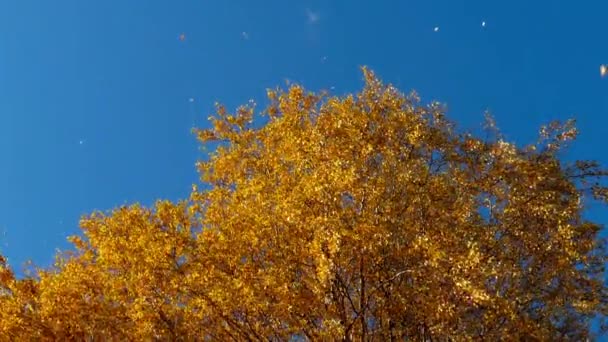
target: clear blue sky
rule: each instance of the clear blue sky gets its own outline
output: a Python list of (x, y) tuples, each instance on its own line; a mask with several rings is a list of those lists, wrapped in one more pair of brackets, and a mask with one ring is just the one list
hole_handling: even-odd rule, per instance
[[(392, 82), (404, 91), (416, 89), (425, 101), (438, 100), (448, 104), (450, 117), (466, 129), (478, 129), (484, 110), (490, 109), (508, 139), (521, 143), (531, 142), (541, 124), (554, 119), (576, 118), (582, 135), (570, 151), (569, 158), (597, 159), (607, 166), (608, 78), (600, 79), (599, 65), (608, 62), (608, 2), (540, 1), (262, 1), (158, 1), (0, 0), (0, 248), (17, 269), (28, 258), (40, 265), (49, 265), (56, 248), (66, 248), (65, 236), (78, 232), (78, 217), (94, 210), (107, 210), (125, 203), (139, 202), (148, 205), (158, 198), (178, 199), (187, 196), (191, 184), (197, 180), (194, 163), (199, 153), (190, 129), (195, 124), (204, 126), (216, 100), (232, 108), (253, 98), (262, 103), (266, 88), (284, 84), (286, 78), (315, 90), (332, 88), (338, 94), (361, 89), (360, 65), (368, 65), (387, 82)], [(608, 216), (597, 209), (587, 215), (606, 224)]]

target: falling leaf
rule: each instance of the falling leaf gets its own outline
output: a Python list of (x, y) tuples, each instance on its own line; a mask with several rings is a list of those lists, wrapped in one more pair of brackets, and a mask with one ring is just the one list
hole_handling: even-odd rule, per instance
[(314, 23), (318, 22), (320, 18), (318, 13), (314, 12), (309, 9), (306, 9), (306, 13), (309, 23)]

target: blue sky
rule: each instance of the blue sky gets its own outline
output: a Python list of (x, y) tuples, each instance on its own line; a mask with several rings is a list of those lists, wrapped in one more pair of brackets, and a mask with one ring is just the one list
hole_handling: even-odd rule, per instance
[[(465, 129), (478, 129), (485, 110), (490, 110), (509, 140), (524, 143), (533, 141), (540, 125), (554, 119), (576, 118), (582, 135), (569, 152), (568, 158), (595, 159), (608, 166), (608, 153), (604, 147), (608, 121), (608, 78), (600, 79), (599, 65), (608, 62), (608, 2), (520, 1), (284, 1), (230, 1), (157, 1), (0, 0), (0, 249), (18, 269), (27, 258), (42, 266), (50, 264), (56, 248), (66, 248), (65, 236), (78, 232), (78, 217), (94, 210), (107, 210), (125, 203), (139, 202), (148, 205), (158, 198), (178, 199), (187, 196), (192, 183), (197, 181), (194, 162), (201, 154), (189, 129), (194, 125), (204, 126), (216, 100), (232, 108), (253, 99), (262, 104), (266, 88), (284, 85), (287, 78), (312, 90), (331, 89), (338, 94), (355, 91), (362, 87), (360, 65), (370, 66), (385, 82), (391, 82), (407, 93), (415, 88), (425, 101), (437, 100), (448, 104), (448, 116)], [(587, 216), (606, 224), (608, 216), (595, 207)]]

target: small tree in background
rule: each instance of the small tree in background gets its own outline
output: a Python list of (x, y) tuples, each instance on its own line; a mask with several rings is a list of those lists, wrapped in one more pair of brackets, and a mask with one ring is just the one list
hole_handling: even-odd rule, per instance
[(590, 335), (591, 319), (606, 317), (608, 300), (602, 274), (606, 256), (598, 224), (582, 219), (583, 205), (590, 200), (607, 201), (608, 190), (599, 181), (608, 174), (594, 162), (561, 163), (556, 154), (577, 135), (572, 121), (543, 127), (538, 143), (520, 148), (500, 138), (482, 139), (456, 131), (439, 104), (421, 105), (415, 95), (405, 96), (364, 69), (365, 87), (360, 93), (337, 98), (309, 93), (294, 85), (286, 92), (269, 90), (268, 123), (260, 128), (253, 128), (254, 108), (242, 106), (234, 115), (219, 106), (211, 129), (196, 131), (201, 142), (222, 141), (209, 160), (198, 164), (205, 191), (194, 187), (189, 200), (176, 203), (160, 200), (153, 208), (123, 207), (106, 214), (96, 213), (80, 221), (84, 237), (72, 237), (76, 250), (58, 255), (55, 267), (24, 279), (16, 279), (3, 258), (0, 267), (0, 335), (7, 340), (51, 339), (128, 340), (152, 339), (251, 340), (388, 340), (453, 341), (473, 339), (496, 340), (583, 340)]

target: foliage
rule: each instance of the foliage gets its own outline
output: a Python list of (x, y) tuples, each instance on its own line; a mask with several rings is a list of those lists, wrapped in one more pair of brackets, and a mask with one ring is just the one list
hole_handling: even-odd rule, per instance
[(421, 105), (415, 93), (406, 97), (364, 68), (365, 86), (361, 93), (340, 97), (309, 93), (297, 85), (285, 91), (269, 91), (268, 124), (253, 128), (254, 108), (246, 105), (231, 115), (219, 105), (211, 129), (196, 131), (201, 142), (221, 142), (208, 161), (198, 163), (204, 190), (194, 186), (190, 198), (177, 204), (161, 200), (150, 209), (135, 205), (82, 218), (83, 237), (70, 237), (76, 250), (58, 255), (54, 268), (38, 270), (34, 275), (17, 280), (4, 259), (0, 260), (0, 334), (4, 340), (150, 340), (288, 340), (296, 337), (309, 340), (520, 340), (585, 340), (592, 318), (608, 314), (608, 298), (602, 275), (606, 256), (599, 225), (581, 217), (589, 200), (607, 201), (608, 191), (600, 182), (608, 173), (596, 163), (581, 161), (566, 166), (557, 155), (576, 134), (573, 121), (543, 127), (538, 143), (521, 148), (505, 141), (488, 119), (490, 138), (480, 139), (468, 133), (457, 133), (440, 104)]

